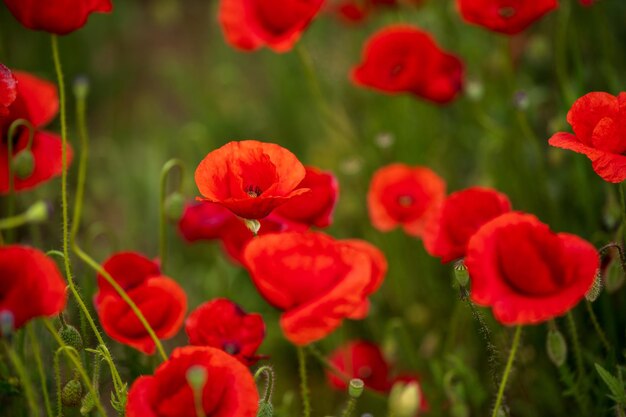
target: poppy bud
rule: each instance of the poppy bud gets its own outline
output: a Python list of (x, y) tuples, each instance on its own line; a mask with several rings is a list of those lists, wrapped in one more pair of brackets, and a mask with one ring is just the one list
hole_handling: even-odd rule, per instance
[(552, 329), (548, 331), (547, 340), (547, 352), (550, 359), (554, 364), (558, 367), (562, 366), (565, 362), (567, 357), (567, 345), (564, 337), (561, 332), (557, 329)]
[(2, 310), (4, 311), (0, 311), (0, 335), (8, 339), (12, 334), (15, 328), (14, 325), (15, 319), (14, 321), (14, 316), (11, 311), (6, 310)]
[(463, 261), (458, 261), (454, 266), (454, 272), (455, 278), (458, 283), (461, 287), (465, 287), (468, 285), (470, 276), (467, 268)]
[(263, 400), (259, 401), (259, 406), (257, 414), (257, 417), (273, 417), (273, 413), (274, 413), (272, 404), (268, 401)]
[(81, 382), (77, 379), (72, 379), (66, 383), (62, 390), (61, 395), (61, 399), (64, 406), (71, 407), (75, 407), (81, 404), (81, 401), (83, 393), (83, 388)]
[(77, 352), (80, 352), (83, 348), (83, 341), (81, 336), (78, 330), (74, 326), (70, 325), (65, 325), (59, 329), (58, 333), (60, 337), (66, 345), (76, 349)]
[(356, 378), (354, 378), (350, 380), (348, 391), (351, 398), (357, 399), (362, 395), (364, 388), (364, 381), (360, 379)]
[(391, 414), (397, 417), (413, 417), (418, 412), (420, 404), (421, 396), (420, 390), (417, 382), (411, 382), (407, 384), (400, 382), (394, 384), (390, 392), (389, 401), (390, 414)]
[(260, 229), (261, 225), (259, 221), (254, 219), (244, 219), (244, 222), (247, 228), (256, 236), (258, 233)]
[(19, 179), (25, 179), (31, 176), (34, 170), (35, 161), (34, 156), (30, 150), (25, 149), (15, 154), (12, 160), (12, 169), (13, 171)]
[(95, 400), (93, 395), (92, 392), (87, 392), (87, 394), (82, 398), (80, 410), (81, 415), (88, 415), (95, 407)]
[(49, 219), (50, 213), (49, 207), (44, 201), (39, 201), (34, 204), (25, 212), (25, 216), (29, 223), (41, 223)]
[(179, 192), (175, 192), (170, 194), (165, 201), (165, 213), (168, 219), (173, 222), (178, 222), (182, 216), (184, 211), (185, 205), (185, 199)]
[(623, 270), (619, 259), (615, 259), (610, 262), (606, 269), (604, 276), (604, 282), (606, 289), (608, 293), (613, 293), (621, 288), (625, 280), (625, 274)]
[(80, 76), (75, 78), (73, 85), (73, 90), (74, 94), (78, 99), (82, 99), (86, 98), (89, 93), (90, 85), (88, 77), (84, 76)]
[(602, 291), (603, 285), (601, 272), (598, 268), (594, 281), (592, 285), (586, 293), (585, 298), (590, 302), (594, 302), (600, 295)]

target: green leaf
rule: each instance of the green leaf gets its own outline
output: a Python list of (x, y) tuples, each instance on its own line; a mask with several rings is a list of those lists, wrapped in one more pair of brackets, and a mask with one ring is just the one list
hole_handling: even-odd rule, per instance
[(612, 375), (600, 365), (596, 363), (595, 367), (598, 373), (605, 383), (609, 388), (612, 394), (608, 396), (613, 399), (617, 403), (621, 405), (626, 403), (626, 395), (623, 384), (620, 380)]

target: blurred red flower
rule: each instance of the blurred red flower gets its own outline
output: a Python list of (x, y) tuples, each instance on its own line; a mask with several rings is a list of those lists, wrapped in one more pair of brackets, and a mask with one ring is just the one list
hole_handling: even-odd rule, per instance
[(295, 196), (308, 192), (309, 189), (297, 188), (305, 176), (305, 168), (291, 152), (275, 144), (260, 142), (252, 139), (238, 142), (231, 142), (209, 153), (200, 163), (195, 172), (195, 181), (202, 196), (201, 200), (217, 203), (227, 208), (240, 217), (247, 219), (260, 219), (267, 216), (276, 208)]
[(274, 0), (270, 2), (263, 0), (221, 0), (219, 11), (219, 20), (227, 42), (232, 46), (241, 50), (248, 51), (256, 50), (263, 46), (270, 48), (276, 52), (286, 52), (292, 48), (321, 8), (324, 0)]
[[(0, 113), (0, 136), (3, 143), (0, 147), (0, 194), (5, 194), (9, 192), (9, 159), (7, 146), (9, 129), (12, 123), (19, 119), (26, 119), (36, 129), (30, 149), (34, 160), (34, 165), (32, 173), (24, 178), (14, 175), (14, 190), (19, 191), (31, 189), (48, 180), (62, 174), (61, 138), (53, 133), (39, 131), (39, 129), (49, 123), (54, 117), (58, 111), (59, 103), (55, 85), (24, 72), (13, 72), (16, 83), (15, 97), (6, 109)], [(13, 146), (13, 156), (28, 147), (29, 137), (29, 131), (25, 128), (19, 128)], [(3, 74), (4, 84), (8, 86), (9, 96), (13, 94), (10, 79), (5, 70)], [(71, 162), (73, 154), (68, 143), (68, 167)], [(0, 101), (10, 102), (10, 97), (6, 96), (0, 95)]]
[(450, 194), (443, 203), (441, 210), (435, 215), (430, 218), (426, 226), (422, 237), (426, 250), (430, 255), (441, 258), (441, 262), (448, 262), (465, 256), (469, 239), (479, 230), (481, 226), (494, 218), (511, 210), (511, 205), (506, 195), (488, 188), (473, 187)]
[(188, 347), (176, 348), (169, 359), (158, 367), (153, 376), (141, 376), (134, 382), (129, 391), (126, 412), (127, 417), (162, 417), (197, 416), (193, 391), (187, 379), (187, 373), (190, 369), (204, 368), (207, 377), (202, 393), (202, 408), (206, 416), (220, 416), (255, 417), (258, 409), (259, 395), (253, 378), (249, 370), (236, 359), (221, 350), (210, 347)]
[(0, 313), (9, 312), (13, 321), (13, 328), (18, 329), (31, 319), (42, 316), (52, 316), (62, 312), (66, 304), (65, 282), (54, 261), (38, 250), (30, 247), (16, 245), (0, 246)]
[(185, 329), (191, 345), (208, 346), (218, 348), (230, 354), (247, 366), (253, 366), (261, 357), (255, 354), (265, 336), (265, 326), (262, 316), (256, 313), (248, 314), (238, 305), (226, 298), (219, 298), (203, 304), (191, 313), (185, 322)]
[(383, 29), (372, 36), (364, 47), (362, 62), (352, 70), (353, 83), (387, 93), (410, 93), (422, 98), (441, 104), (447, 103), (454, 99), (463, 87), (464, 67), (459, 58), (442, 50), (435, 42), (429, 34), (410, 26), (404, 25), (394, 25)]
[[(187, 308), (187, 301), (185, 292), (177, 283), (168, 277), (162, 276), (158, 264), (140, 254), (132, 252), (121, 252), (112, 256), (102, 266), (128, 294), (137, 306), (160, 339), (166, 339), (174, 336), (182, 325)], [(117, 293), (101, 274), (97, 275), (99, 289), (95, 296), (94, 300), (97, 312), (104, 330), (112, 339), (130, 346), (146, 354), (154, 354), (156, 347), (146, 330), (129, 306)]]
[(539, 323), (563, 314), (572, 308), (582, 299), (593, 283), (599, 264), (599, 257), (594, 247), (585, 240), (570, 234), (553, 232), (535, 217), (527, 214), (512, 212), (500, 216), (484, 225), (470, 240), (465, 261), (471, 278), (471, 299), (481, 306), (491, 306), (496, 319), (506, 325)]
[(283, 218), (295, 222), (320, 228), (328, 227), (332, 222), (332, 217), (338, 196), (338, 183), (336, 178), (331, 173), (322, 171), (314, 167), (307, 166), (305, 177), (298, 186), (298, 188), (307, 188), (312, 191), (294, 197), (287, 202), (276, 209), (274, 213)]
[(465, 21), (481, 26), (493, 31), (510, 35), (516, 34), (522, 31), (546, 14), (558, 7), (558, 0), (457, 0), (457, 4), (460, 12)]
[(350, 23), (358, 23), (364, 21), (370, 14), (379, 10), (385, 7), (389, 8), (401, 6), (399, 5), (402, 3), (418, 5), (424, 1), (422, 0), (350, 0), (342, 0), (331, 7), (331, 11), (343, 20)]
[(371, 181), (367, 197), (370, 220), (375, 228), (385, 232), (401, 226), (407, 234), (415, 236), (422, 236), (427, 219), (438, 211), (445, 197), (445, 190), (446, 186), (444, 180), (431, 170), (425, 167), (418, 166), (414, 167), (399, 163), (394, 163), (381, 168), (375, 172)]
[(592, 162), (592, 166), (595, 172), (606, 181), (618, 184), (626, 179), (626, 93), (622, 92), (616, 97), (610, 94), (602, 92), (591, 92), (576, 100), (567, 115), (567, 121), (572, 127), (574, 134), (563, 132), (556, 133), (549, 140), (550, 145), (586, 155)]
[[(367, 297), (379, 288), (387, 269), (383, 255), (375, 248), (364, 242), (355, 245), (353, 241), (339, 241), (319, 232), (287, 232), (260, 236), (250, 241), (244, 252), (245, 264), (257, 289), (268, 302), (284, 312), (280, 320), (280, 325), (287, 339), (297, 345), (305, 345), (321, 339), (337, 328), (345, 318), (363, 318), (366, 308)], [(363, 250), (365, 244), (369, 249)]]
[(22, 25), (33, 30), (40, 30), (60, 35), (64, 35), (74, 31), (83, 27), (86, 23), (90, 14), (96, 12), (105, 13), (111, 11), (113, 7), (111, 0), (3, 0), (9, 10)]
[(8, 115), (9, 111), (9, 107), (15, 100), (17, 96), (17, 82), (14, 76), (11, 71), (7, 67), (0, 63), (0, 117)]

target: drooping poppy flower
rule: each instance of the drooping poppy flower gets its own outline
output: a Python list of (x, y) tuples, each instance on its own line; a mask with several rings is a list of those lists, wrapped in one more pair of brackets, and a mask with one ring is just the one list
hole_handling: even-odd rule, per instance
[(189, 346), (175, 349), (169, 359), (158, 367), (153, 376), (142, 376), (135, 381), (129, 390), (126, 411), (127, 417), (164, 417), (197, 416), (194, 393), (187, 379), (187, 374), (190, 369), (204, 369), (206, 376), (206, 382), (202, 391), (201, 402), (204, 415), (208, 417), (256, 417), (258, 407), (259, 397), (253, 377), (248, 369), (236, 359), (221, 350), (210, 347), (196, 347)]
[(246, 51), (253, 51), (265, 46), (279, 53), (290, 51), (321, 8), (324, 0), (274, 0), (270, 2), (263, 0), (221, 0), (219, 11), (219, 20), (227, 42), (235, 48)]
[(414, 95), (443, 105), (453, 100), (462, 89), (464, 74), (464, 67), (461, 61), (455, 56), (442, 50), (435, 42), (429, 34), (410, 26), (404, 25), (392, 25), (381, 30), (372, 36), (367, 42), (364, 48), (362, 62), (352, 70), (352, 81), (358, 85), (371, 88), (382, 92), (394, 94), (401, 93), (410, 93)]
[(464, 21), (481, 26), (493, 31), (510, 35), (516, 34), (522, 31), (549, 12), (558, 7), (558, 0), (457, 0), (457, 4)]
[[(162, 275), (158, 264), (142, 255), (132, 252), (121, 252), (112, 256), (102, 266), (124, 290), (137, 306), (160, 339), (172, 338), (178, 331), (182, 325), (187, 308), (187, 302), (186, 295), (181, 286), (171, 279)], [(128, 305), (102, 275), (98, 274), (97, 278), (99, 289), (94, 298), (97, 312), (104, 330), (110, 337), (117, 341), (128, 345), (147, 354), (153, 354), (156, 348), (155, 344), (142, 324)]]
[(280, 324), (286, 339), (297, 345), (305, 345), (321, 339), (340, 326), (343, 319), (361, 317), (367, 297), (378, 288), (386, 271), (386, 265), (381, 265), (380, 260), (383, 256), (379, 251), (374, 259), (372, 252), (378, 251), (369, 244), (367, 250), (349, 241), (339, 241), (319, 232), (288, 232), (260, 236), (249, 242), (244, 252), (245, 264), (257, 289), (268, 302), (284, 312), (281, 317)]
[(13, 74), (7, 67), (0, 63), (0, 116), (7, 116), (9, 112), (9, 107), (15, 100), (17, 96), (17, 82)]
[(413, 167), (399, 163), (394, 163), (381, 168), (375, 172), (370, 185), (367, 198), (370, 219), (374, 227), (379, 230), (385, 232), (401, 226), (407, 234), (414, 236), (422, 236), (427, 219), (438, 211), (445, 197), (445, 182), (438, 175), (428, 168), (419, 166)]
[[(352, 378), (358, 378), (364, 381), (366, 387), (379, 392), (386, 392), (391, 388), (390, 373), (390, 367), (377, 344), (365, 341), (357, 340), (340, 347), (330, 355), (329, 361), (345, 374)], [(347, 383), (331, 372), (327, 370), (327, 377), (329, 382), (332, 387), (338, 390), (345, 390), (347, 387)]]
[(492, 189), (477, 187), (473, 187), (453, 193), (446, 198), (437, 214), (431, 217), (426, 226), (422, 237), (426, 250), (430, 255), (441, 258), (441, 262), (448, 262), (463, 257), (466, 252), (468, 243), (473, 234), (477, 232), (481, 226), (494, 218), (511, 210), (511, 204), (506, 196)]
[(237, 142), (231, 142), (209, 153), (201, 162), (195, 171), (195, 181), (204, 200), (220, 204), (244, 219), (259, 219), (265, 217), (279, 206), (295, 196), (308, 192), (308, 189), (297, 187), (305, 177), (305, 168), (291, 152), (275, 144), (259, 142), (253, 139)]
[[(15, 191), (22, 191), (31, 189), (46, 181), (61, 174), (62, 172), (61, 138), (57, 135), (39, 130), (53, 119), (58, 110), (59, 104), (55, 85), (26, 73), (20, 72), (12, 72), (16, 81), (16, 97), (8, 107), (8, 113), (0, 114), (0, 138), (2, 142), (0, 146), (0, 194), (5, 194), (9, 192), (9, 176), (8, 135), (11, 124), (19, 119), (24, 119), (31, 123), (36, 130), (30, 148), (34, 161), (33, 173), (23, 178), (15, 174), (13, 179)], [(17, 138), (13, 138), (13, 156), (27, 148), (29, 140), (29, 133), (27, 128), (18, 128)], [(72, 150), (68, 143), (67, 149), (68, 167), (72, 159)]]
[(58, 315), (65, 307), (66, 303), (65, 282), (54, 261), (38, 250), (25, 246), (12, 245), (8, 246), (0, 246), (0, 313), (6, 312), (10, 313), (13, 323), (13, 328), (18, 329), (35, 317)]
[(622, 92), (617, 97), (604, 92), (593, 92), (585, 95), (577, 100), (567, 114), (567, 121), (572, 127), (574, 134), (563, 132), (556, 133), (549, 140), (550, 145), (586, 155), (592, 162), (592, 166), (595, 172), (606, 181), (614, 183), (622, 182), (626, 177), (626, 93)]
[(104, 13), (110, 12), (113, 6), (111, 0), (3, 0), (9, 10), (21, 24), (27, 28), (34, 30), (40, 30), (60, 35), (64, 35), (81, 28), (86, 24), (90, 14), (95, 12)]
[(332, 217), (338, 196), (338, 183), (336, 178), (331, 173), (325, 172), (313, 167), (305, 167), (306, 171), (305, 177), (297, 188), (309, 188), (310, 192), (294, 197), (284, 204), (278, 207), (274, 212), (275, 214), (291, 221), (321, 228), (328, 227), (332, 222)]
[(500, 216), (484, 225), (470, 240), (465, 261), (471, 280), (471, 298), (476, 304), (492, 307), (495, 318), (505, 325), (526, 324), (536, 324), (566, 313), (582, 299), (593, 283), (599, 264), (599, 257), (594, 247), (586, 241), (574, 235), (563, 233), (554, 233), (534, 216), (522, 213), (512, 212)]
[(203, 304), (191, 313), (185, 323), (185, 329), (191, 345), (209, 346), (221, 349), (235, 357), (248, 367), (254, 365), (261, 357), (255, 354), (265, 336), (265, 326), (262, 316), (256, 313), (247, 314), (240, 306), (225, 298), (219, 298)]

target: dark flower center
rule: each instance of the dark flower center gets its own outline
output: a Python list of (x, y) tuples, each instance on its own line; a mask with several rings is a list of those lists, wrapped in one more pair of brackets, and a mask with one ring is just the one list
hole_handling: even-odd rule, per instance
[(223, 344), (223, 350), (227, 353), (231, 355), (235, 355), (239, 353), (241, 349), (238, 343), (232, 342), (227, 342)]
[(514, 7), (508, 6), (506, 7), (501, 7), (498, 12), (501, 17), (507, 19), (511, 18), (516, 14), (516, 10)]
[(398, 204), (403, 207), (409, 207), (414, 204), (414, 199), (412, 196), (408, 195), (402, 195), (397, 198), (397, 200)]
[(357, 372), (357, 376), (361, 379), (366, 379), (372, 376), (373, 371), (372, 370), (369, 366), (362, 366), (364, 367), (360, 367)]
[(253, 198), (259, 197), (262, 193), (262, 191), (260, 187), (252, 185), (249, 186), (245, 188), (247, 189), (245, 190), (248, 195), (249, 196)]

